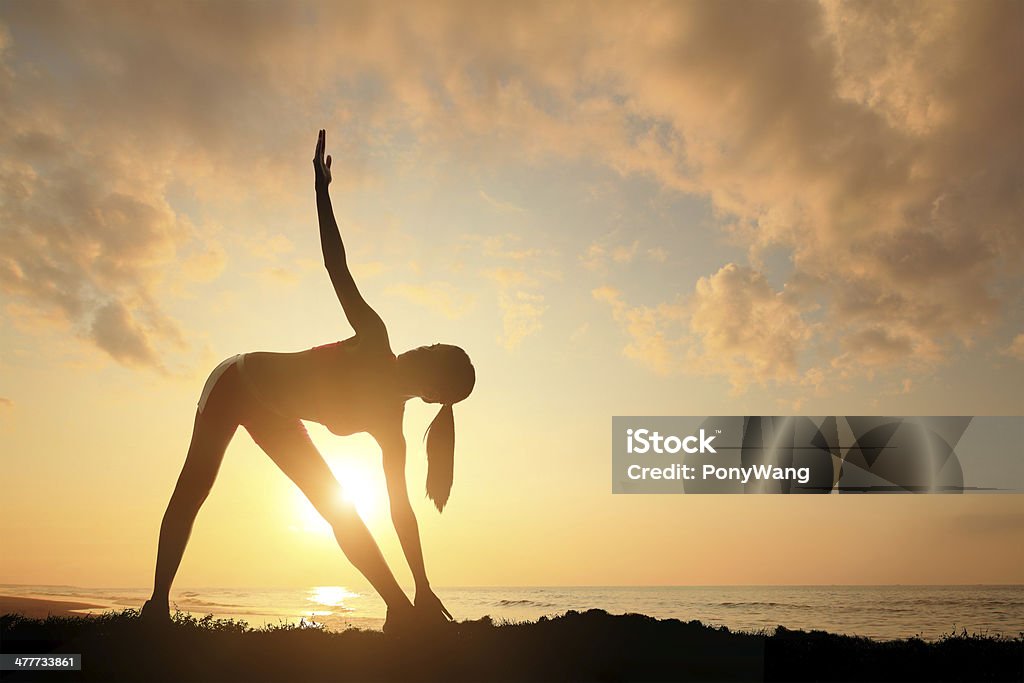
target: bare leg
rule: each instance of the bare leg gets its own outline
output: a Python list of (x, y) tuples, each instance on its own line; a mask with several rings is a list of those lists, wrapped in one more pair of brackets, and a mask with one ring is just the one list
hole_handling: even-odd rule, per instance
[(159, 545), (152, 598), (142, 610), (148, 616), (167, 617), (170, 588), (180, 563), (199, 509), (207, 497), (216, 477), (226, 449), (237, 428), (238, 423), (226, 417), (224, 411), (212, 410), (209, 404), (205, 412), (196, 414), (193, 432), (186, 460), (163, 518), (159, 538)]
[(411, 607), (410, 601), (398, 584), (371, 534), (351, 503), (343, 499), (341, 487), (311, 440), (300, 420), (281, 417), (264, 410), (258, 417), (244, 424), (256, 442), (302, 491), (318, 511), (332, 526), (337, 542), (348, 559), (367, 579), (385, 601), (389, 609), (403, 612)]

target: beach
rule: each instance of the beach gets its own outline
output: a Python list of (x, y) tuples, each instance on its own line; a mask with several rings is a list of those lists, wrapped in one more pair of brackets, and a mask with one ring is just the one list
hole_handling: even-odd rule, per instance
[(0, 614), (20, 614), (28, 617), (41, 619), (50, 616), (81, 616), (76, 610), (98, 609), (103, 606), (90, 603), (22, 597), (18, 596), (0, 595)]

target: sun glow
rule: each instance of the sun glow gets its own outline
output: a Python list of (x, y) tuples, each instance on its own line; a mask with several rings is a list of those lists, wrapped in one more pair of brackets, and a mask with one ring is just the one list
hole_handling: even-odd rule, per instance
[(345, 601), (352, 598), (358, 597), (358, 594), (353, 592), (342, 586), (316, 586), (310, 592), (310, 596), (308, 600), (323, 606), (334, 607), (341, 607)]
[[(343, 500), (354, 505), (359, 515), (368, 525), (377, 517), (384, 502), (382, 494), (384, 484), (375, 477), (366, 466), (359, 462), (339, 462), (330, 464), (331, 469), (341, 486), (341, 496)], [(295, 498), (299, 513), (300, 524), (299, 529), (308, 532), (333, 535), (332, 528), (300, 490), (295, 489)]]

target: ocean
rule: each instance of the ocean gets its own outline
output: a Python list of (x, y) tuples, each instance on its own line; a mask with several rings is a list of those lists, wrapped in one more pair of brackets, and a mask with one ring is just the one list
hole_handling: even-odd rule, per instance
[[(748, 631), (774, 630), (778, 624), (790, 629), (819, 630), (879, 639), (896, 639), (916, 636), (930, 641), (954, 633), (1018, 636), (1024, 632), (1024, 586), (701, 586), (697, 587), (467, 587), (435, 588), (435, 592), (458, 620), (475, 619), (488, 615), (496, 621), (523, 621), (561, 614), (569, 610), (603, 609), (611, 613), (640, 613), (659, 618), (673, 618)], [(246, 620), (251, 626), (279, 623), (315, 622), (337, 631), (349, 627), (380, 629), (385, 615), (384, 603), (373, 592), (341, 586), (314, 586), (294, 589), (183, 588), (171, 591), (172, 606), (200, 617), (207, 614)], [(147, 589), (0, 584), (0, 594), (56, 600), (71, 600), (103, 606), (99, 609), (79, 610), (84, 613), (140, 607), (149, 594)]]

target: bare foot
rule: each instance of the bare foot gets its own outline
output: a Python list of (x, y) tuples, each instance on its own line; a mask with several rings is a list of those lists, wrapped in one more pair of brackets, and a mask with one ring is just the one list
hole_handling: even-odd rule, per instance
[(410, 633), (416, 631), (419, 625), (416, 612), (411, 605), (403, 608), (389, 608), (387, 614), (386, 620), (383, 626), (383, 632), (388, 635), (405, 635)]
[(169, 613), (169, 605), (166, 603), (157, 603), (152, 600), (147, 600), (141, 609), (140, 614), (141, 618), (148, 623), (159, 624), (171, 624), (171, 619)]

